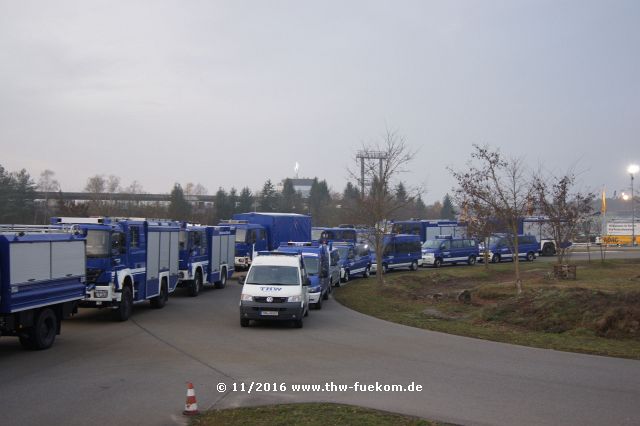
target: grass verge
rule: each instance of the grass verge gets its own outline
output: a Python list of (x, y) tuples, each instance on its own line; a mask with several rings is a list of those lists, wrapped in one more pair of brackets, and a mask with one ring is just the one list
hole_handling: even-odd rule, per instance
[(384, 426), (388, 425), (413, 426), (434, 426), (443, 424), (408, 416), (366, 408), (348, 405), (327, 403), (301, 403), (299, 404), (288, 404), (254, 407), (247, 407), (230, 409), (212, 410), (194, 418), (190, 421), (191, 426), (236, 425), (253, 425), (266, 426), (302, 424), (313, 426), (320, 426), (336, 424), (349, 425), (365, 425)]
[[(577, 280), (556, 280), (551, 277), (552, 264), (539, 262), (521, 263), (524, 291), (519, 297), (515, 293), (512, 263), (490, 265), (488, 270), (481, 266), (452, 266), (435, 269), (422, 269), (417, 272), (398, 272), (387, 274), (385, 287), (379, 288), (374, 278), (354, 280), (334, 293), (335, 298), (341, 303), (357, 311), (396, 323), (447, 333), (528, 346), (636, 359), (640, 359), (640, 261), (634, 259), (577, 263)], [(463, 290), (468, 290), (467, 297), (458, 297)]]

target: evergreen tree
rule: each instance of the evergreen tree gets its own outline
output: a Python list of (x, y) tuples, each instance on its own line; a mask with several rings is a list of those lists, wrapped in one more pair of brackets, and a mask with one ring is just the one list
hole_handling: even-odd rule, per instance
[(254, 210), (253, 204), (254, 202), (254, 198), (249, 188), (244, 186), (241, 191), (238, 201), (238, 205), (237, 210), (242, 213), (250, 212)]
[(427, 208), (420, 195), (419, 194), (415, 202), (415, 217), (419, 219), (423, 219), (426, 218), (427, 214)]
[(442, 208), (440, 212), (440, 218), (443, 219), (456, 220), (456, 212), (451, 199), (448, 192), (443, 199)]
[(230, 205), (229, 218), (234, 214), (238, 212), (239, 197), (238, 196), (236, 188), (232, 187), (230, 191), (229, 192), (228, 200)]
[(170, 203), (168, 212), (170, 217), (175, 220), (189, 220), (191, 215), (191, 205), (185, 198), (183, 189), (179, 183), (175, 183), (172, 191), (170, 197)]
[(260, 210), (263, 212), (275, 212), (278, 205), (278, 199), (277, 194), (275, 188), (270, 179), (268, 179), (265, 183), (261, 192), (260, 197)]
[(405, 187), (403, 183), (401, 181), (396, 187), (395, 193), (396, 199), (399, 203), (406, 203), (408, 200), (408, 195)]
[(13, 181), (13, 206), (11, 214), (12, 219), (11, 222), (16, 223), (33, 223), (35, 216), (35, 196), (36, 184), (24, 168), (18, 172), (12, 173), (11, 177)]
[(330, 216), (327, 209), (331, 204), (332, 201), (326, 180), (319, 181), (316, 176), (313, 181), (310, 191), (308, 202), (309, 206), (309, 212), (314, 219), (314, 223), (321, 224), (328, 224), (328, 220)]
[(302, 209), (302, 198), (301, 193), (295, 190), (293, 183), (291, 179), (288, 178), (284, 180), (282, 193), (280, 199), (279, 207), (279, 211), (287, 213), (299, 213)]

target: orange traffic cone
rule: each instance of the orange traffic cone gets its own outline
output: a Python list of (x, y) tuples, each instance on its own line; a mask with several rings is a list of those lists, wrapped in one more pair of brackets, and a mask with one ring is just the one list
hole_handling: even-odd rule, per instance
[(183, 414), (188, 416), (195, 415), (199, 414), (197, 403), (195, 395), (195, 391), (192, 383), (188, 382), (185, 407)]

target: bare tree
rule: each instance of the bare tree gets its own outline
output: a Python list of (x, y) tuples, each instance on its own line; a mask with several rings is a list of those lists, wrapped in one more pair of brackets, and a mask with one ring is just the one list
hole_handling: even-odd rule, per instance
[(593, 208), (592, 204), (596, 194), (590, 192), (586, 193), (574, 191), (575, 176), (571, 171), (558, 178), (547, 173), (538, 172), (534, 180), (534, 189), (536, 193), (539, 208), (542, 214), (548, 218), (549, 226), (555, 242), (558, 265), (565, 264), (565, 257), (568, 256), (569, 242), (576, 238), (580, 225), (589, 220)]
[(50, 215), (50, 210), (49, 206), (50, 200), (50, 195), (51, 195), (60, 191), (60, 185), (58, 181), (54, 178), (55, 172), (46, 168), (40, 175), (37, 185), (37, 189), (45, 193), (45, 196), (43, 210), (44, 219), (46, 220)]
[(85, 191), (92, 194), (91, 201), (89, 202), (89, 206), (88, 210), (90, 215), (100, 215), (104, 214), (103, 209), (104, 204), (101, 199), (102, 195), (105, 191), (106, 185), (106, 181), (103, 175), (94, 175), (88, 179), (85, 187)]
[[(484, 247), (488, 246), (489, 237), (497, 231), (496, 227), (495, 216), (492, 207), (482, 201), (481, 199), (468, 197), (466, 193), (461, 191), (456, 191), (453, 197), (456, 202), (461, 208), (459, 220), (467, 224), (467, 234), (475, 237), (479, 240), (484, 242)], [(488, 250), (483, 250), (483, 264), (485, 269), (489, 269), (489, 261)]]
[[(361, 220), (371, 228), (371, 239), (375, 246), (376, 260), (376, 280), (380, 286), (384, 285), (384, 278), (382, 272), (383, 245), (386, 228), (386, 221), (393, 217), (395, 213), (417, 197), (421, 191), (417, 188), (405, 188), (406, 195), (402, 200), (398, 199), (393, 189), (399, 175), (407, 171), (406, 167), (414, 159), (416, 152), (409, 149), (406, 143), (406, 139), (395, 131), (387, 129), (380, 142), (369, 146), (363, 146), (362, 152), (377, 152), (377, 161), (361, 162), (361, 168), (357, 173), (351, 170), (347, 171), (351, 178), (357, 181), (361, 181), (363, 175), (366, 182), (370, 185), (369, 190), (362, 193), (356, 208), (360, 211)], [(361, 182), (361, 187), (365, 184)]]
[(475, 144), (467, 170), (459, 171), (449, 169), (459, 186), (455, 189), (456, 197), (462, 198), (466, 196), (466, 200), (479, 211), (485, 212), (493, 212), (496, 221), (507, 229), (509, 234), (508, 240), (513, 254), (516, 290), (519, 295), (522, 291), (522, 282), (519, 261), (519, 243), (518, 239), (519, 221), (531, 208), (533, 197), (533, 188), (525, 177), (526, 170), (521, 158), (504, 158), (499, 150), (492, 150), (487, 146), (480, 146)]

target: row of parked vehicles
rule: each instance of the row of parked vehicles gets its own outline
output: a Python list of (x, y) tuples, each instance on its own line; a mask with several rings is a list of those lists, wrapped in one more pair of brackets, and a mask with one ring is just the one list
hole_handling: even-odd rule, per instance
[[(76, 312), (79, 306), (110, 309), (116, 320), (125, 321), (130, 317), (134, 304), (147, 301), (156, 309), (162, 308), (177, 287), (185, 287), (190, 296), (197, 296), (205, 285), (223, 288), (236, 269), (248, 269), (257, 259), (262, 267), (274, 259), (297, 264), (298, 285), (305, 288), (303, 302), (291, 302), (288, 295), (285, 303), (301, 303), (306, 310), (310, 306), (320, 309), (334, 287), (342, 285), (357, 276), (366, 277), (376, 272), (376, 259), (365, 233), (352, 227), (312, 229), (310, 215), (256, 212), (240, 214), (215, 226), (203, 226), (167, 220), (98, 217), (86, 218), (55, 217), (49, 226), (0, 225), (0, 335), (17, 336), (24, 347), (38, 349), (50, 348), (60, 331), (62, 320)], [(421, 235), (392, 233), (384, 236), (382, 271), (404, 268), (415, 270), (421, 265), (439, 266), (446, 263), (475, 263), (483, 248), (470, 239), (456, 235), (421, 240)], [(273, 303), (286, 297), (274, 298), (279, 277), (262, 268), (249, 271), (244, 286), (258, 285), (256, 294), (249, 295), (245, 291), (241, 305), (241, 321), (245, 326), (248, 320), (274, 317), (287, 318), (286, 310), (261, 309), (256, 303)], [(506, 237), (497, 236), (489, 240), (490, 260), (495, 262), (513, 257)], [(532, 261), (537, 251), (535, 237), (520, 237), (520, 255)], [(462, 236), (462, 228), (457, 224), (452, 229)]]

